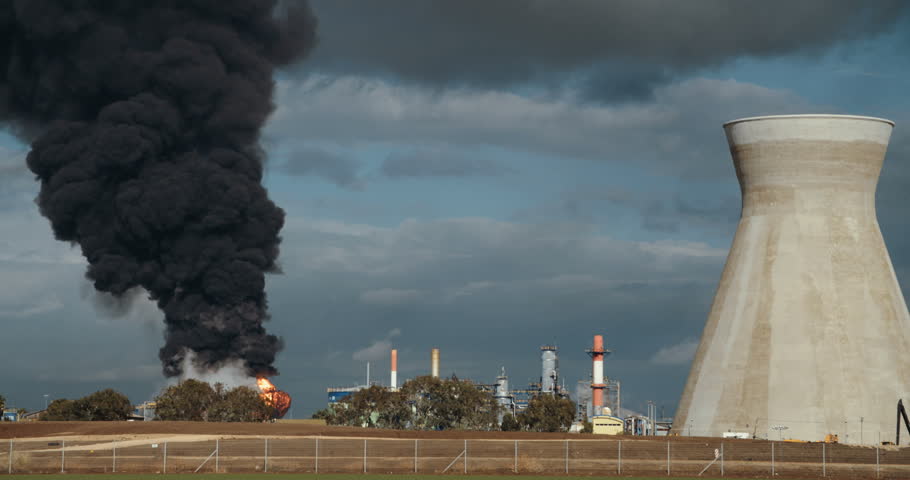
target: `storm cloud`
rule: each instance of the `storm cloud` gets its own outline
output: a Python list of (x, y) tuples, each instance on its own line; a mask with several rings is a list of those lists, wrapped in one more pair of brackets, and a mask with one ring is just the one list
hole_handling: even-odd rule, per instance
[(463, 86), (490, 88), (537, 84), (554, 85), (576, 84), (591, 97), (612, 100), (646, 96), (656, 87), (681, 74), (746, 56), (816, 55), (835, 45), (888, 31), (910, 11), (910, 4), (899, 0), (888, 0), (870, 3), (859, 0), (828, 0), (741, 2), (718, 0), (683, 2), (668, 0), (577, 0), (566, 2), (525, 0), (434, 2), (415, 0), (391, 0), (373, 3), (353, 0), (315, 0), (314, 8), (325, 31), (323, 46), (314, 55), (314, 67), (329, 72), (345, 74), (390, 75), (409, 82), (438, 87)]

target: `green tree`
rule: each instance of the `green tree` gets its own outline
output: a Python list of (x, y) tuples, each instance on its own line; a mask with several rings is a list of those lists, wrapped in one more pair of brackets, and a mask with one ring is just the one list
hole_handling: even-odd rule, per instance
[(468, 430), (491, 430), (500, 428), (497, 422), (499, 406), (491, 395), (478, 389), (473, 383), (456, 378), (444, 379), (422, 376), (406, 382), (400, 390), (405, 399), (412, 407), (412, 428), (423, 430), (461, 429)]
[(430, 376), (420, 376), (406, 382), (401, 386), (400, 391), (410, 404), (413, 414), (411, 428), (418, 430), (435, 430), (443, 427), (443, 422), (437, 419), (438, 403), (444, 400), (444, 390), (441, 379)]
[(220, 396), (217, 391), (208, 383), (192, 379), (188, 379), (167, 388), (155, 398), (156, 406), (156, 416), (161, 420), (198, 421), (207, 421), (209, 410)]
[(589, 433), (587, 434), (593, 433), (593, 423), (587, 419), (586, 418), (583, 422), (583, 428), (580, 433)]
[(378, 423), (381, 428), (404, 429), (410, 428), (413, 417), (413, 412), (411, 406), (404, 395), (400, 392), (393, 392), (382, 410)]
[(207, 420), (223, 422), (261, 422), (269, 419), (272, 413), (272, 409), (260, 395), (258, 391), (242, 386), (229, 390), (225, 390), (218, 385), (216, 390), (218, 397), (208, 411)]
[(4, 396), (2, 395), (0, 395), (0, 412), (2, 412), (5, 407), (5, 402), (6, 400)]
[(332, 421), (334, 416), (334, 413), (332, 407), (327, 407), (317, 411), (312, 414), (311, 419), (320, 419), (325, 420), (327, 424), (332, 425)]
[(40, 420), (49, 421), (109, 421), (124, 420), (128, 418), (132, 411), (132, 406), (128, 398), (123, 394), (111, 389), (105, 389), (75, 400), (63, 399), (56, 399), (49, 404), (45, 413), (41, 415)]
[(371, 386), (348, 395), (328, 408), (316, 413), (313, 418), (324, 418), (329, 425), (361, 426), (366, 427), (402, 429), (408, 427), (410, 420), (410, 410), (400, 392), (394, 392), (380, 386)]
[(328, 425), (340, 425), (398, 429), (439, 430), (445, 429), (488, 430), (498, 429), (497, 417), (500, 407), (489, 393), (481, 391), (473, 383), (455, 378), (445, 379), (424, 376), (407, 381), (397, 392), (376, 385), (355, 392), (327, 408), (316, 412), (312, 417), (324, 419)]
[(74, 402), (73, 400), (65, 399), (56, 399), (51, 402), (44, 413), (40, 416), (40, 420), (45, 421), (67, 421), (76, 420), (77, 418)]
[(123, 394), (112, 389), (107, 389), (98, 391), (74, 401), (72, 406), (75, 420), (90, 421), (119, 421), (126, 420), (131, 414), (133, 409), (128, 397)]
[(558, 432), (568, 430), (574, 419), (576, 411), (575, 403), (568, 398), (545, 394), (541, 394), (532, 399), (525, 410), (519, 414), (518, 420), (524, 429), (539, 432)]
[(512, 414), (508, 414), (503, 417), (503, 420), (500, 427), (502, 431), (517, 431), (521, 430), (521, 425)]

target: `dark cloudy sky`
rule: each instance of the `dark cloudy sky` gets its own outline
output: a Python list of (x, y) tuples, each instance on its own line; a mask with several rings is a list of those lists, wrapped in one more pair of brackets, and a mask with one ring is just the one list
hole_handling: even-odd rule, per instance
[[(294, 416), (299, 418), (325, 406), (325, 387), (361, 383), (370, 360), (374, 377), (388, 381), (388, 348), (399, 348), (400, 379), (428, 372), (430, 347), (442, 349), (442, 372), (489, 382), (503, 365), (516, 385), (539, 377), (539, 345), (558, 343), (563, 377), (569, 385), (589, 375), (590, 361), (583, 351), (594, 333), (603, 333), (614, 354), (607, 359), (606, 374), (622, 381), (625, 407), (641, 410), (649, 399), (673, 413), (739, 217), (739, 193), (721, 124), (736, 117), (793, 113), (844, 113), (887, 117), (897, 122), (878, 193), (879, 220), (901, 282), (910, 286), (910, 232), (904, 214), (910, 180), (910, 55), (910, 3), (819, 0), (747, 2), (701, 1), (381, 1), (320, 0), (312, 4), (320, 22), (320, 43), (309, 60), (279, 73), (276, 110), (262, 139), (270, 158), (265, 182), (274, 200), (288, 212), (280, 260), (284, 273), (268, 278), (272, 331), (285, 339), (276, 382), (295, 397)], [(43, 395), (74, 398), (104, 387), (120, 388), (136, 402), (151, 398), (164, 383), (156, 352), (162, 343), (161, 313), (141, 300), (125, 313), (101, 304), (83, 277), (85, 266), (78, 250), (55, 240), (33, 201), (38, 189), (23, 163), (27, 146), (0, 132), (0, 392), (18, 407), (43, 407)]]

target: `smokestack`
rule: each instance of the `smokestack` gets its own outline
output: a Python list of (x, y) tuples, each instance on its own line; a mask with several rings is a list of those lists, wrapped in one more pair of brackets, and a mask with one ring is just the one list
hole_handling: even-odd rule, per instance
[(397, 349), (391, 349), (391, 357), (390, 362), (391, 360), (390, 375), (390, 386), (393, 390), (397, 388)]
[(603, 397), (605, 385), (603, 364), (605, 355), (611, 352), (605, 349), (602, 335), (594, 335), (592, 348), (586, 351), (592, 358), (592, 382), (591, 386), (592, 392), (592, 405), (593, 415), (603, 415), (604, 402)]
[(864, 419), (866, 432), (893, 431), (895, 406), (899, 398), (910, 396), (910, 376), (896, 372), (910, 372), (910, 317), (876, 219), (875, 190), (894, 123), (878, 118), (836, 115), (791, 115), (740, 119), (724, 125), (742, 194), (741, 216), (673, 424), (681, 435), (718, 436), (727, 431), (766, 431), (773, 426), (783, 427), (788, 438), (806, 441), (822, 441), (828, 433), (844, 433), (839, 441), (850, 443), (871, 442), (873, 435), (860, 436), (854, 419)]
[(277, 374), (273, 362), (283, 343), (263, 327), (268, 318), (264, 274), (278, 271), (277, 259), (284, 212), (270, 200), (262, 184), (264, 156), (259, 141), (261, 128), (273, 110), (274, 70), (304, 56), (314, 44), (316, 22), (306, 2), (282, 2), (283, 15), (276, 15), (277, 1), (221, 2), (180, 1), (150, 2), (73, 2), (68, 0), (0, 1), (0, 124), (32, 144), (26, 163), (42, 185), (36, 201), (58, 240), (79, 245), (88, 265), (86, 275), (97, 291), (127, 300), (136, 292), (149, 295), (164, 314), (165, 344), (158, 353), (166, 376), (180, 376), (184, 359), (192, 358), (195, 366), (211, 370), (240, 362), (251, 377)]
[(440, 352), (438, 348), (433, 348), (431, 352), (431, 376), (435, 378), (439, 378), (439, 372)]

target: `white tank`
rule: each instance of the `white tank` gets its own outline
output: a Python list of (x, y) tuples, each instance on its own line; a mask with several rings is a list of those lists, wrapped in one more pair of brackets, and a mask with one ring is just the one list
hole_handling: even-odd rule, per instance
[(894, 430), (896, 402), (910, 397), (910, 318), (876, 219), (875, 190), (893, 123), (877, 118), (828, 115), (798, 115), (741, 119), (724, 125), (742, 193), (741, 217), (673, 425), (674, 432), (684, 435), (720, 437), (723, 432), (749, 432), (755, 436), (820, 441), (829, 433), (837, 434), (842, 443), (873, 443)]
[(541, 356), (542, 362), (541, 391), (545, 393), (553, 393), (556, 389), (558, 378), (558, 360), (556, 347), (550, 346), (541, 347), (542, 352)]

